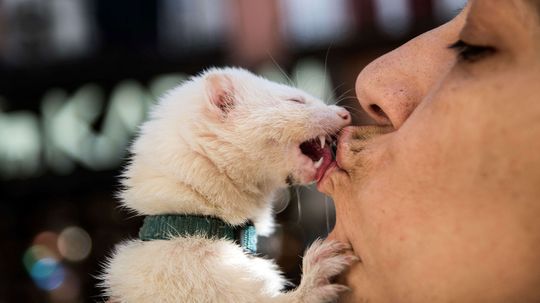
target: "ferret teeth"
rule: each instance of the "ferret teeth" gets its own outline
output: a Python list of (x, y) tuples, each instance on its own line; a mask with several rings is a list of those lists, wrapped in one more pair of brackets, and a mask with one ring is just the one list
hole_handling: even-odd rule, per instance
[(315, 164), (315, 168), (317, 168), (317, 169), (321, 166), (323, 161), (323, 157), (321, 157)]
[(321, 148), (322, 149), (324, 149), (326, 141), (326, 137), (323, 135), (319, 136), (319, 137)]

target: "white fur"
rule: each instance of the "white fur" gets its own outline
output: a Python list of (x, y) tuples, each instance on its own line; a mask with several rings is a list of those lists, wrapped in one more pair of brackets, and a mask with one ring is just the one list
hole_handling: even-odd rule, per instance
[[(141, 215), (164, 214), (195, 214), (216, 216), (233, 225), (254, 221), (259, 234), (270, 234), (273, 226), (271, 197), (286, 185), (288, 175), (301, 184), (312, 182), (316, 171), (313, 161), (300, 152), (299, 143), (318, 136), (334, 133), (349, 123), (339, 116), (346, 110), (336, 106), (330, 106), (298, 89), (268, 81), (241, 69), (228, 68), (209, 70), (167, 93), (153, 110), (149, 121), (143, 124), (139, 135), (132, 148), (132, 159), (125, 172), (121, 197), (123, 205)], [(323, 302), (335, 299), (342, 286), (329, 284), (328, 279), (343, 270), (351, 259), (339, 253), (346, 247), (335, 243), (316, 242), (306, 254), (304, 261), (304, 275), (300, 286), (293, 292), (281, 293), (285, 282), (274, 263), (268, 260), (247, 255), (235, 244), (225, 240), (190, 237), (179, 237), (171, 240), (131, 241), (119, 245), (106, 267), (103, 282), (107, 296), (120, 303), (147, 302)], [(305, 104), (294, 102), (291, 98), (303, 100)]]

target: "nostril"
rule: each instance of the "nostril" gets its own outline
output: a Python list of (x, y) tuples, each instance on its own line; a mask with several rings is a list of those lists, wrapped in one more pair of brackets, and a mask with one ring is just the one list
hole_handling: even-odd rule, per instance
[(380, 106), (379, 106), (375, 104), (372, 104), (368, 107), (370, 107), (370, 109), (376, 116), (385, 118), (387, 117), (385, 113)]
[(351, 117), (350, 116), (349, 112), (343, 111), (345, 112), (339, 112), (338, 115), (344, 120), (350, 120)]
[(381, 108), (377, 105), (375, 104), (371, 104), (370, 107), (371, 111), (378, 115), (378, 116), (383, 114), (383, 112)]

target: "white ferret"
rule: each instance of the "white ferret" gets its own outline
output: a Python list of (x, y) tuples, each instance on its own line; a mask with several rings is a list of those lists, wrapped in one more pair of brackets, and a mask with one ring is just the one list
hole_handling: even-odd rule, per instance
[(141, 239), (119, 244), (105, 267), (102, 285), (111, 301), (120, 303), (151, 302), (169, 303), (188, 302), (326, 302), (334, 300), (347, 287), (329, 282), (330, 278), (345, 269), (354, 260), (343, 253), (347, 246), (334, 242), (315, 241), (303, 257), (303, 275), (300, 285), (293, 291), (283, 292), (286, 281), (274, 263), (246, 251), (254, 249), (255, 229), (259, 235), (269, 235), (273, 229), (272, 198), (277, 191), (291, 184), (308, 184), (321, 178), (332, 159), (330, 147), (331, 136), (351, 122), (350, 114), (340, 106), (328, 105), (298, 89), (271, 82), (241, 69), (227, 68), (209, 70), (167, 93), (154, 108), (148, 121), (143, 124), (131, 150), (132, 157), (124, 175), (121, 196), (123, 205), (138, 214), (147, 216), (140, 232)]

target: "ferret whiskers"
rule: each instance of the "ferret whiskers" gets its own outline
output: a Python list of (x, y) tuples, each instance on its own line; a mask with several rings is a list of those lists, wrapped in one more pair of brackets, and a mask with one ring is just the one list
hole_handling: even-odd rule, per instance
[(295, 81), (293, 81), (286, 72), (275, 59), (270, 53), (271, 52), (267, 52), (268, 55), (273, 63), (280, 72), (281, 73), (282, 73), (284, 77), (286, 77), (287, 80), (289, 85), (296, 85)]
[(330, 229), (329, 212), (329, 200), (328, 196), (325, 195), (324, 198), (325, 196), (324, 202), (325, 206), (326, 224), (326, 233), (328, 234), (330, 233)]
[(297, 210), (298, 214), (297, 221), (296, 223), (300, 225), (300, 224), (302, 220), (302, 209), (300, 195), (299, 186), (295, 187), (297, 202)]

